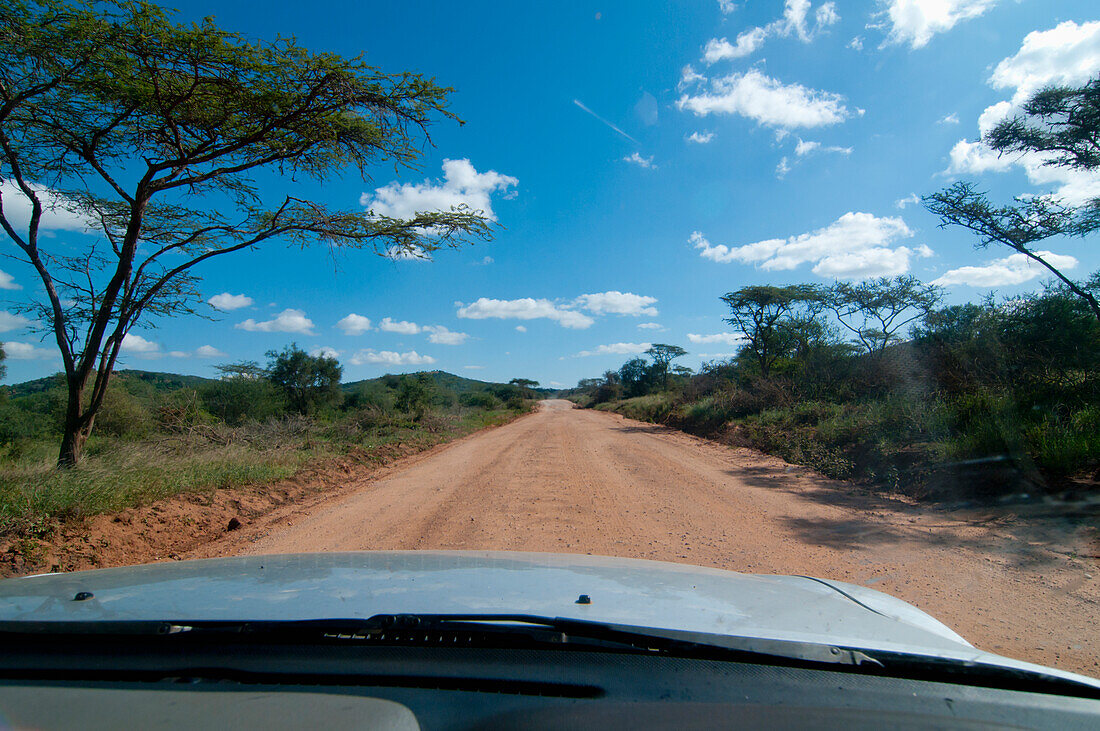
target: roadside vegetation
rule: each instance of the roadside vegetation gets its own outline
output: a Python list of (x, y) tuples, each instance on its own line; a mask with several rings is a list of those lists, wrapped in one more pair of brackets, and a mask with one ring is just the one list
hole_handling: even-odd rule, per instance
[[(674, 427), (694, 434), (760, 449), (840, 479), (856, 480), (920, 497), (944, 500), (988, 500), (1010, 495), (1092, 491), (1100, 456), (1100, 327), (1087, 302), (1064, 287), (1052, 285), (1021, 297), (939, 307), (939, 292), (906, 276), (837, 286), (748, 287), (722, 297), (732, 311), (728, 321), (747, 335), (735, 356), (705, 363), (697, 374), (667, 368), (659, 361), (636, 358), (596, 379), (585, 380), (566, 395), (580, 404)], [(1100, 291), (1096, 277), (1084, 285), (1091, 292)], [(884, 329), (879, 317), (896, 312)]]
[(224, 365), (220, 379), (122, 371), (114, 375), (81, 464), (65, 470), (56, 469), (56, 446), (65, 415), (67, 391), (62, 375), (0, 390), (0, 534), (47, 532), (57, 521), (119, 510), (177, 494), (267, 482), (289, 477), (305, 466), (339, 459), (365, 464), (380, 464), (491, 425), (503, 423), (531, 409), (531, 386), (483, 383), (440, 372), (399, 375), (340, 385), (341, 368), (335, 359), (310, 355), (293, 345), (270, 353), (265, 367), (249, 362)]

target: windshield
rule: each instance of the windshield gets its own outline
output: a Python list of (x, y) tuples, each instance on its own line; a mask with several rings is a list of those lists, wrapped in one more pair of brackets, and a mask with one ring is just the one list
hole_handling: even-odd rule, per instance
[[(221, 5), (212, 19), (205, 4), (16, 2), (0, 9), (0, 397), (0, 577), (213, 558), (361, 551), (513, 551), (552, 554), (492, 580), (531, 591), (509, 595), (487, 578), (501, 557), (466, 558), (460, 568), (389, 566), (390, 595), (363, 593), (363, 565), (291, 578), (270, 570), (246, 590), (213, 569), (186, 569), (187, 593), (142, 586), (153, 574), (63, 584), (67, 602), (152, 621), (152, 606), (203, 618), (202, 586), (218, 586), (218, 621), (344, 611), (344, 616), (493, 613), (579, 619), (959, 656), (979, 651), (1098, 677), (1100, 383), (1100, 15), (1092, 1), (907, 0), (573, 4)], [(675, 595), (647, 569), (611, 563), (601, 575), (551, 567), (587, 556), (653, 560), (768, 577), (764, 580), (680, 574)], [(0, 621), (29, 619), (49, 591), (0, 589)], [(303, 601), (324, 580), (333, 601), (371, 595), (380, 606)], [(436, 594), (400, 583), (430, 571)], [(609, 608), (593, 585), (620, 598)]]

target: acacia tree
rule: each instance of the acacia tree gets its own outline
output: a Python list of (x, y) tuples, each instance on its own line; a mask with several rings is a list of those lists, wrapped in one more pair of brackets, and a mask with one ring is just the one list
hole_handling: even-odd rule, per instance
[[(1018, 197), (1012, 205), (996, 206), (971, 183), (961, 182), (921, 199), (927, 209), (941, 218), (941, 227), (958, 224), (978, 235), (978, 249), (994, 244), (1007, 246), (1048, 270), (1071, 292), (1085, 302), (1100, 323), (1100, 303), (1089, 287), (1074, 282), (1035, 249), (1035, 244), (1058, 235), (1083, 236), (1100, 228), (1100, 197), (1079, 205), (1069, 205), (1054, 196)], [(1022, 105), (1022, 113), (1001, 121), (982, 137), (982, 142), (997, 152), (1040, 155), (1044, 165), (1090, 172), (1100, 166), (1100, 81), (1099, 77), (1080, 87), (1051, 86), (1036, 92)]]
[[(372, 248), (379, 254), (425, 256), (439, 248), (491, 233), (482, 212), (462, 208), (422, 212), (404, 221), (357, 210), (338, 210), (299, 195), (264, 196), (256, 179), (285, 173), (316, 188), (350, 170), (366, 181), (369, 165), (413, 165), (422, 153), (429, 124), (439, 118), (458, 119), (445, 108), (450, 90), (414, 73), (387, 74), (356, 59), (309, 52), (288, 39), (256, 43), (216, 28), (209, 19), (198, 25), (176, 25), (162, 9), (143, 1), (116, 0), (78, 5), (59, 0), (10, 0), (0, 7), (0, 224), (15, 247), (15, 257), (30, 265), (40, 280), (44, 297), (25, 306), (59, 347), (67, 386), (67, 402), (58, 465), (76, 465), (103, 401), (123, 340), (136, 324), (197, 311), (199, 281), (191, 269), (206, 260), (276, 240), (297, 246)], [(56, 238), (42, 237), (44, 216), (62, 213), (79, 219), (86, 231)]]
[(903, 328), (925, 316), (937, 306), (943, 295), (939, 287), (924, 284), (911, 275), (900, 275), (893, 278), (883, 277), (855, 283), (839, 282), (831, 287), (823, 300), (836, 316), (841, 325), (853, 333), (858, 343), (871, 355), (879, 354), (889, 345), (899, 339)]
[(747, 340), (744, 346), (756, 362), (762, 376), (767, 377), (776, 361), (788, 353), (792, 342), (789, 324), (802, 322), (813, 315), (820, 303), (822, 295), (819, 289), (813, 285), (802, 284), (779, 287), (762, 285), (748, 286), (727, 294), (721, 298), (730, 309), (730, 317), (723, 321), (738, 328)]
[(525, 398), (532, 398), (534, 394), (533, 395), (532, 389), (539, 386), (539, 382), (535, 380), (524, 378), (514, 378), (510, 380), (509, 384), (515, 386), (520, 389)]
[(679, 346), (666, 344), (655, 343), (644, 352), (654, 360), (654, 370), (661, 378), (663, 388), (667, 388), (669, 369), (672, 360), (687, 354), (686, 350)]
[(338, 403), (341, 394), (339, 385), (343, 370), (336, 358), (321, 355), (311, 356), (294, 343), (280, 351), (272, 350), (267, 352), (269, 363), (265, 373), (267, 379), (284, 393), (289, 406), (301, 414), (313, 413), (317, 408)]

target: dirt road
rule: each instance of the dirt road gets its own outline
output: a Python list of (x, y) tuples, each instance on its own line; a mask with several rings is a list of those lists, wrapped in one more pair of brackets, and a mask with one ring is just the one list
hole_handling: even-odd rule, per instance
[(870, 586), (914, 603), (986, 650), (1100, 676), (1100, 591), (1097, 561), (1079, 548), (1096, 539), (1092, 527), (999, 514), (965, 515), (929, 511), (898, 500), (876, 497), (750, 450), (733, 449), (658, 427), (599, 412), (575, 410), (566, 401), (546, 401), (539, 412), (502, 427), (473, 435), (342, 492), (339, 497), (302, 507), (288, 506), (186, 557), (285, 552), (381, 549), (494, 549), (599, 554), (683, 562), (754, 573), (809, 574)]

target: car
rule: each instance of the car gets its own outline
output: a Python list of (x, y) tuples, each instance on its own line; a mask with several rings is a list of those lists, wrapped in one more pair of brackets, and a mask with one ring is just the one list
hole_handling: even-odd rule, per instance
[(981, 727), (1084, 728), (1100, 726), (1100, 680), (985, 653), (915, 606), (868, 588), (814, 577), (746, 574), (682, 564), (584, 555), (464, 551), (383, 551), (253, 556), (172, 562), (0, 580), (0, 714), (12, 727), (267, 727), (486, 728), (911, 727)]

